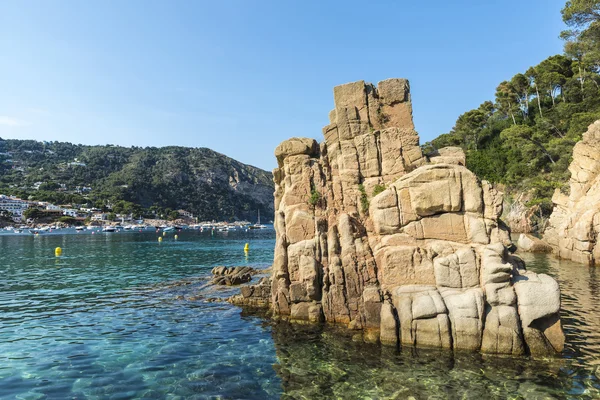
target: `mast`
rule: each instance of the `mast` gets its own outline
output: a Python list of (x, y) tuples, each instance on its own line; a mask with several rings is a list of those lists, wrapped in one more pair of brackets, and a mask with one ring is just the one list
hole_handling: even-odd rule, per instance
[(258, 209), (258, 218), (257, 225), (260, 225), (260, 209)]

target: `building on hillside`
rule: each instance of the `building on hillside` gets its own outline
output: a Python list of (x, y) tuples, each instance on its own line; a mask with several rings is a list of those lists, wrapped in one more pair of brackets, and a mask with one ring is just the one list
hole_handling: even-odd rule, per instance
[(102, 212), (102, 210), (98, 208), (82, 208), (79, 210), (85, 213), (98, 213)]
[(0, 210), (4, 210), (10, 212), (13, 216), (13, 220), (17, 220), (21, 221), (23, 219), (23, 215), (24, 211), (28, 209), (30, 204), (29, 202), (15, 197), (11, 197), (3, 195), (0, 195)]
[(103, 221), (107, 220), (107, 214), (105, 213), (96, 213), (91, 216), (91, 221)]
[(116, 214), (116, 218), (122, 222), (128, 221), (132, 221), (133, 219), (133, 218), (132, 214)]
[(75, 218), (78, 217), (78, 210), (70, 208), (66, 208), (68, 209), (62, 209), (62, 211), (63, 215), (73, 217)]
[(80, 194), (91, 192), (92, 190), (92, 188), (87, 186), (76, 186), (75, 191), (77, 193), (82, 193)]
[(193, 219), (194, 217), (192, 213), (185, 210), (177, 210), (177, 213), (182, 217), (189, 218)]

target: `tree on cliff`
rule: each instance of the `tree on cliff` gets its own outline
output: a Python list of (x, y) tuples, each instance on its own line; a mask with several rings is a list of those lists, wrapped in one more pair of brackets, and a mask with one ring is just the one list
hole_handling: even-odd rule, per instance
[(479, 107), (461, 114), (450, 132), (439, 136), (425, 147), (439, 148), (451, 145), (464, 147), (467, 157), (467, 166), (483, 179), (507, 185), (507, 192), (533, 191), (538, 203), (543, 204), (543, 208), (548, 214), (552, 207), (551, 198), (555, 188), (564, 187), (569, 176), (568, 167), (573, 147), (590, 124), (600, 118), (600, 0), (576, 0), (567, 2), (562, 11), (563, 20), (569, 28), (560, 35), (565, 39), (565, 54), (554, 55), (500, 83), (496, 89), (494, 101), (485, 102)]

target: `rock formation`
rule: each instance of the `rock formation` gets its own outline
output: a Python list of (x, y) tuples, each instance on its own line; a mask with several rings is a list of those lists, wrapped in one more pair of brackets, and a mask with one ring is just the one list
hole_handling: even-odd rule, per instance
[(517, 242), (517, 246), (519, 250), (535, 253), (548, 253), (552, 252), (552, 247), (542, 240), (532, 235), (524, 233), (521, 233)]
[(570, 189), (569, 195), (564, 194), (557, 188), (552, 199), (555, 206), (549, 222), (549, 226), (544, 233), (544, 238), (553, 249), (554, 253), (560, 257), (591, 265), (595, 265), (600, 259), (600, 245), (598, 245), (598, 232), (600, 232), (600, 121), (597, 121), (590, 126), (580, 142), (575, 145), (573, 152), (573, 160), (568, 168), (571, 173), (569, 185)]
[(238, 285), (252, 281), (252, 276), (260, 272), (250, 267), (241, 266), (228, 268), (224, 266), (217, 266), (212, 269), (211, 272), (214, 276), (210, 283), (217, 285), (225, 285), (229, 286)]
[(242, 286), (239, 294), (230, 297), (226, 300), (235, 305), (253, 308), (269, 308), (271, 301), (271, 280), (267, 277), (262, 277), (256, 285), (252, 285)]
[(511, 233), (522, 233), (543, 232), (546, 227), (545, 224), (545, 219), (541, 218), (541, 210), (539, 205), (530, 206), (526, 204), (533, 199), (536, 194), (532, 191), (518, 193), (510, 202), (505, 197), (503, 216), (502, 214), (502, 219), (510, 229)]
[(557, 283), (548, 276), (525, 271), (523, 263), (507, 251), (512, 247), (508, 230), (499, 218), (502, 211), (502, 195), (486, 182), (481, 182), (465, 166), (464, 152), (456, 148), (441, 149), (429, 158), (423, 155), (413, 123), (408, 80), (388, 79), (375, 86), (361, 81), (338, 86), (334, 90), (335, 109), (329, 114), (330, 124), (323, 129), (325, 141), (319, 145), (314, 139), (293, 138), (280, 144), (275, 151), (279, 167), (274, 170), (276, 244), (272, 277), (271, 306), (274, 313), (293, 320), (337, 323), (363, 332), (363, 339), (393, 345), (400, 344), (510, 354), (545, 354), (563, 350), (564, 339), (559, 319), (560, 293)]

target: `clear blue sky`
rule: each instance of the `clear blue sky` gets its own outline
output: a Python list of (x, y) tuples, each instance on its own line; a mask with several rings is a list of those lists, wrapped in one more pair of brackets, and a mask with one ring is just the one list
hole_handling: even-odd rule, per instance
[(77, 143), (149, 146), (178, 145), (208, 147), (249, 164), (271, 170), (276, 164), (272, 151), (282, 141), (295, 135), (322, 139), (321, 129), (333, 104), (332, 88), (336, 85), (362, 79), (374, 83), (390, 77), (407, 77), (411, 82), (415, 124), (423, 143), (451, 129), (458, 115), (492, 98), (498, 83), (563, 50), (558, 34), (563, 28), (560, 11), (566, 0), (344, 1), (305, 0), (171, 1), (53, 1), (1, 0), (0, 11), (0, 137), (68, 141)]

